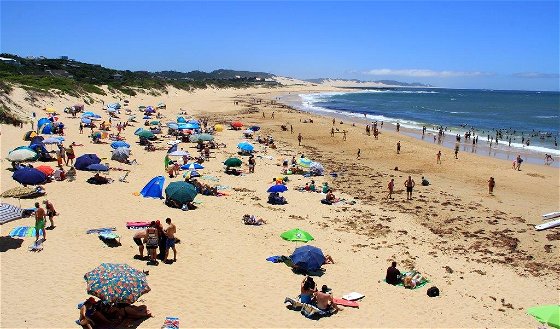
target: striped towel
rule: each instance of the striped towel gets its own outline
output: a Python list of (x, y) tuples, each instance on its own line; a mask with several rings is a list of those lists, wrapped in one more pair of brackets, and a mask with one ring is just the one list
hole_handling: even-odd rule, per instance
[(86, 234), (99, 234), (99, 233), (115, 231), (117, 229), (114, 227), (106, 227), (108, 228), (103, 228), (91, 229), (86, 231)]
[(177, 317), (166, 317), (166, 318), (162, 327), (160, 328), (165, 329), (179, 329), (179, 318)]
[[(34, 227), (24, 226), (18, 226), (20, 227), (15, 227), (9, 234), (10, 237), (34, 237), (36, 233)], [(39, 236), (42, 236), (41, 232)]]

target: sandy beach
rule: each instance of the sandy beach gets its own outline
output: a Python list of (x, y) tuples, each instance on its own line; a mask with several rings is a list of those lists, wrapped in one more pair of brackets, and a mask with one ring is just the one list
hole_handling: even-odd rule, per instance
[[(165, 103), (162, 122), (175, 121), (181, 111), (187, 111), (186, 117), (207, 118), (210, 125), (240, 120), (247, 126), (260, 125), (260, 136), (272, 135), (278, 148), (274, 149), (256, 143), (256, 173), (247, 173), (247, 157), (243, 157), (243, 176), (225, 175), (222, 161), (237, 154), (236, 146), (243, 138), (241, 131), (227, 130), (215, 133), (216, 141), (228, 146), (214, 150), (201, 173), (215, 178), (202, 182), (223, 187), (224, 197), (197, 195), (198, 209), (190, 211), (169, 208), (160, 200), (137, 196), (145, 184), (156, 175), (166, 176), (166, 184), (183, 178), (167, 178), (164, 168), (165, 149), (149, 153), (138, 145), (134, 130), (143, 126), (143, 119), (123, 132), (138, 164), (128, 165), (112, 161), (110, 144), (93, 144), (86, 129), (79, 135), (79, 120), (61, 112), (59, 119), (66, 124), (66, 145), (75, 140), (77, 156), (94, 152), (113, 168), (130, 170), (127, 183), (118, 181), (125, 171), (110, 170), (108, 176), (116, 181), (99, 187), (85, 182), (93, 173), (78, 171), (77, 180), (46, 183), (47, 196), (37, 199), (1, 199), (7, 203), (30, 209), (35, 201), (50, 200), (61, 215), (55, 217), (56, 229), (48, 231), (43, 252), (27, 251), (34, 238), (16, 239), (7, 236), (14, 227), (34, 225), (33, 217), (13, 221), (0, 226), (1, 287), (0, 328), (75, 328), (79, 313), (76, 305), (88, 297), (83, 275), (103, 262), (125, 263), (140, 270), (149, 270), (148, 280), (151, 290), (136, 303), (147, 305), (154, 316), (136, 325), (140, 328), (160, 328), (166, 316), (179, 316), (182, 327), (490, 327), (535, 327), (540, 324), (525, 312), (529, 306), (558, 303), (560, 266), (558, 260), (560, 228), (536, 232), (533, 225), (542, 224), (541, 214), (559, 210), (560, 179), (558, 168), (524, 163), (520, 171), (511, 170), (511, 161), (462, 152), (456, 161), (453, 151), (395, 131), (390, 125), (381, 129), (379, 140), (365, 134), (364, 124), (336, 121), (335, 127), (348, 134), (337, 133), (331, 138), (332, 118), (300, 112), (274, 101), (284, 94), (334, 90), (331, 85), (293, 85), (276, 88), (180, 90), (169, 89), (167, 94), (126, 97), (122, 95), (94, 96), (95, 103), (85, 108), (108, 118), (102, 104), (129, 99), (131, 109), (141, 117), (138, 106)], [(303, 276), (295, 274), (286, 266), (265, 261), (268, 256), (290, 254), (298, 244), (280, 239), (280, 233), (298, 227), (312, 234), (315, 240), (308, 243), (333, 256), (335, 264), (324, 265), (326, 272), (314, 281), (331, 287), (336, 298), (353, 291), (365, 294), (358, 308), (350, 308), (315, 322), (283, 306), (284, 297), (297, 297)], [(177, 227), (177, 263), (148, 266), (145, 261), (133, 259), (138, 250), (125, 222), (160, 220), (170, 217)], [(267, 205), (267, 189), (281, 172), (283, 160), (302, 155), (323, 164), (328, 175), (312, 178), (289, 175), (286, 206)], [(29, 144), (21, 139), (31, 126), (26, 123), (23, 128), (1, 125), (2, 176), (1, 191), (20, 185), (12, 179), (6, 154), (17, 146)], [(71, 97), (39, 97), (31, 104), (27, 92), (17, 87), (9, 97), (26, 113), (36, 112), (39, 119), (47, 114), (41, 108), (52, 107), (62, 112), (62, 108), (84, 101)], [(383, 283), (386, 270), (393, 259), (401, 270), (416, 269), (431, 281), (427, 286), (413, 291)], [(356, 203), (321, 205), (322, 194), (296, 191), (311, 180), (332, 185), (336, 196)], [(87, 229), (116, 226), (121, 245), (111, 249)], [(267, 225), (247, 226), (240, 221), (245, 213), (266, 219)], [(416, 182), (413, 199), (407, 202), (403, 184), (409, 174)], [(394, 177), (396, 190), (393, 200), (387, 200), (387, 183)], [(426, 289), (437, 285), (442, 295), (429, 299)], [(489, 196), (487, 182), (492, 175), (496, 181), (495, 193)], [(180, 143), (183, 149), (196, 155), (195, 143)], [(166, 149), (169, 138), (160, 137), (156, 146)], [(436, 152), (442, 150), (442, 164), (436, 164)], [(425, 176), (432, 184), (421, 187), (421, 176)], [(402, 146), (400, 154), (395, 154), (398, 140)], [(301, 147), (296, 137), (302, 133)]]

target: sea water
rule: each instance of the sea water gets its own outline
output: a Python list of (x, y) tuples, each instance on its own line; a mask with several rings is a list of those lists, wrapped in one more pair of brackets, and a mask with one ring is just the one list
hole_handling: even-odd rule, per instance
[(479, 144), (493, 138), (495, 147), (496, 131), (500, 132), (499, 147), (517, 148), (526, 152), (547, 153), (556, 157), (560, 156), (558, 145), (560, 124), (560, 92), (481, 90), (426, 88), (384, 88), (382, 89), (366, 89), (347, 92), (339, 92), (300, 94), (297, 102), (291, 102), (295, 107), (305, 111), (317, 112), (328, 115), (341, 115), (364, 119), (365, 122), (382, 121), (386, 124), (394, 124), (399, 123), (402, 127), (421, 130), (424, 125), (428, 131), (436, 131), (441, 127), (449, 135), (461, 134), (462, 138), (467, 130), (479, 137)]

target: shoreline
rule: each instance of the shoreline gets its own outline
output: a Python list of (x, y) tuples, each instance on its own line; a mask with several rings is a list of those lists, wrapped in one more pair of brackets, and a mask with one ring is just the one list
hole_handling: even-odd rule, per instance
[[(509, 161), (515, 160), (516, 156), (520, 154), (525, 162), (548, 167), (560, 168), (560, 155), (553, 155), (554, 161), (550, 164), (544, 164), (544, 156), (547, 152), (535, 150), (529, 150), (524, 147), (508, 146), (506, 141), (502, 141), (497, 148), (494, 143), (493, 147), (489, 147), (489, 142), (483, 139), (473, 148), (471, 139), (466, 143), (462, 135), (459, 154), (467, 152), (481, 156), (494, 158)], [(318, 93), (313, 91), (296, 94), (285, 94), (278, 97), (280, 102), (286, 105), (294, 108), (304, 113), (311, 113), (329, 118), (333, 117), (365, 126), (367, 124), (371, 125), (374, 122), (366, 118), (360, 118), (361, 113), (329, 110), (314, 110), (305, 106), (303, 101), (299, 95), (303, 94)], [(421, 127), (416, 127), (401, 124), (400, 131), (409, 136), (426, 143), (432, 143), (434, 135), (438, 136), (436, 131), (427, 126), (426, 135), (423, 136)], [(440, 143), (434, 142), (435, 145), (440, 145), (448, 149), (454, 149), (456, 144), (454, 134), (450, 129), (444, 135)], [(381, 132), (388, 124), (392, 130), (396, 131), (396, 122), (385, 122), (385, 127), (379, 131)], [(362, 90), (354, 90), (338, 91), (332, 90), (331, 92), (336, 92), (347, 93), (364, 91)], [(559, 152), (556, 149), (551, 151)], [(328, 91), (319, 93), (329, 93)]]

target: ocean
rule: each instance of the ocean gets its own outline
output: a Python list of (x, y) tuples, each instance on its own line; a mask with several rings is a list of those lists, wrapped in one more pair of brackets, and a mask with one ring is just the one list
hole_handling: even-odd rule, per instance
[[(560, 138), (560, 92), (475, 90), (455, 89), (389, 88), (385, 89), (357, 89), (353, 92), (339, 92), (304, 94), (299, 95), (299, 102), (289, 102), (298, 109), (325, 114), (349, 116), (366, 120), (395, 124), (399, 122), (402, 127), (421, 130), (424, 125), (432, 133), (440, 126), (447, 130), (449, 134), (464, 134), (464, 132), (474, 129), (474, 135), (479, 135), (479, 143), (487, 141), (488, 135), (495, 139), (497, 130), (500, 130), (499, 142), (509, 148), (517, 148), (526, 152), (548, 153), (558, 157), (560, 153), (557, 142)], [(511, 137), (511, 146), (508, 145)]]

